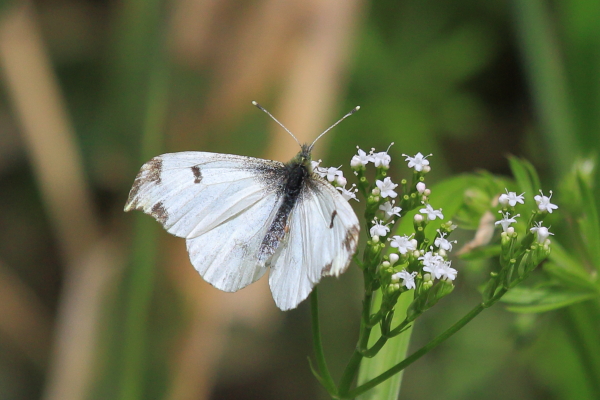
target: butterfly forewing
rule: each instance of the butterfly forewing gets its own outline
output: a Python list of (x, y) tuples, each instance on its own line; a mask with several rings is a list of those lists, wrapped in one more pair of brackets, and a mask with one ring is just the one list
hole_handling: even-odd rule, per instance
[(313, 287), (318, 283), (322, 276), (337, 276), (345, 271), (357, 246), (359, 231), (358, 220), (350, 205), (336, 189), (314, 173), (311, 179), (307, 181), (288, 221), (289, 230), (283, 243), (270, 261), (271, 269), (269, 280), (274, 299), (278, 307), (283, 310), (293, 309), (309, 295)]
[(182, 152), (161, 155), (144, 164), (134, 182), (125, 210), (140, 209), (156, 218), (172, 234), (186, 238), (191, 262), (207, 282), (224, 291), (235, 291), (255, 281), (266, 272), (264, 256), (259, 253), (260, 246), (281, 202), (281, 184), (285, 168), (283, 163), (246, 157), (202, 152)]

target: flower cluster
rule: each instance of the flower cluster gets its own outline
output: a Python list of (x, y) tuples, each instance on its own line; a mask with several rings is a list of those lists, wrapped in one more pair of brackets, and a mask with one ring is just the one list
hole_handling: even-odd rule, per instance
[[(514, 212), (514, 209), (517, 204), (525, 204), (524, 193), (517, 195), (516, 192), (509, 192), (507, 188), (504, 193), (499, 196), (498, 201), (502, 208), (498, 212), (504, 217), (494, 223), (497, 225), (501, 225), (504, 235), (512, 236), (516, 232), (511, 225), (517, 222), (516, 218), (521, 214), (515, 214), (511, 216), (511, 212)], [(554, 234), (549, 232), (548, 228), (541, 225), (541, 219), (547, 214), (551, 214), (558, 206), (550, 202), (552, 195), (552, 191), (550, 191), (550, 196), (545, 196), (540, 189), (540, 195), (533, 196), (538, 208), (533, 217), (539, 216), (540, 220), (533, 220), (533, 225), (528, 230), (535, 235), (539, 244), (549, 244), (549, 236)]]

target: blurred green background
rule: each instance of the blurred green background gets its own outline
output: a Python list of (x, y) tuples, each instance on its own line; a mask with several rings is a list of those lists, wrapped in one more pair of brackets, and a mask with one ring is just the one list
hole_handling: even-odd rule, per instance
[[(508, 175), (508, 153), (530, 159), (540, 171), (545, 189), (554, 188), (578, 156), (595, 156), (600, 142), (600, 4), (595, 0), (440, 1), (282, 0), (230, 1), (207, 0), (35, 1), (4, 0), (0, 6), (0, 399), (304, 399), (327, 398), (311, 375), (306, 357), (312, 355), (308, 303), (284, 314), (275, 307), (264, 279), (235, 294), (223, 294), (204, 282), (189, 263), (184, 240), (170, 237), (150, 216), (121, 211), (138, 168), (152, 156), (166, 152), (192, 150), (239, 154), (287, 161), (299, 150), (292, 139), (249, 103), (257, 99), (303, 141), (309, 141), (351, 108), (359, 104), (362, 110), (326, 136), (312, 155), (327, 165), (347, 165), (356, 147), (384, 149), (393, 141), (391, 177), (407, 175), (400, 154), (433, 153), (430, 182), (459, 173), (481, 169)], [(578, 317), (592, 326), (590, 342), (598, 343), (598, 321), (585, 316), (600, 314), (597, 300), (582, 304), (595, 312), (566, 310), (536, 315), (512, 314), (497, 305), (405, 372), (401, 399), (598, 399), (577, 351), (569, 322)], [(356, 342), (361, 293), (360, 275), (355, 267), (338, 280), (326, 278), (320, 287), (324, 343), (333, 376), (337, 379)], [(417, 348), (442, 331), (479, 301), (480, 266), (462, 263), (456, 291), (416, 324), (412, 345)]]

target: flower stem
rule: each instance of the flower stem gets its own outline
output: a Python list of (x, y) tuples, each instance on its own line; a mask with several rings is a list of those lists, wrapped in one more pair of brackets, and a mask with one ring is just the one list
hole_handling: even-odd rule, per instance
[(312, 330), (313, 338), (313, 343), (317, 364), (320, 374), (322, 384), (324, 385), (326, 389), (331, 395), (335, 395), (337, 392), (336, 386), (331, 376), (327, 366), (322, 344), (321, 338), (319, 318), (318, 299), (318, 294), (317, 287), (315, 287), (310, 295), (311, 303)]
[(482, 311), (495, 303), (506, 293), (507, 289), (502, 289), (488, 302), (479, 304), (451, 327), (424, 346), (402, 361), (378, 376), (348, 392), (340, 390), (339, 393), (342, 398), (354, 398), (378, 385), (404, 369), (450, 337), (461, 329)]

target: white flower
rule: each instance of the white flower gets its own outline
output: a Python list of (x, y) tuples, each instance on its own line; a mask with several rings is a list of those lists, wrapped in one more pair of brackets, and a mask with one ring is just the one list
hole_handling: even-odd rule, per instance
[(541, 226), (541, 222), (537, 222), (535, 226), (530, 229), (532, 233), (536, 234), (538, 243), (543, 244), (550, 235), (554, 235), (553, 233), (549, 232), (548, 228)]
[(427, 214), (428, 219), (431, 220), (435, 220), (436, 218), (443, 219), (444, 217), (442, 213), (442, 209), (436, 210), (434, 210), (432, 206), (430, 204), (426, 204), (424, 208), (420, 209), (419, 212), (423, 214)]
[(351, 199), (355, 199), (353, 200), (360, 201), (356, 198), (356, 194), (358, 191), (355, 184), (353, 184), (350, 189), (346, 189), (345, 186), (341, 187), (336, 187), (336, 189), (340, 191), (341, 195), (343, 196), (345, 200), (349, 201)]
[(392, 281), (398, 281), (401, 279), (403, 280), (402, 285), (406, 287), (408, 289), (414, 289), (416, 286), (414, 280), (418, 272), (414, 272), (410, 273), (405, 270), (403, 270), (399, 272), (392, 275)]
[(434, 278), (439, 279), (442, 275), (442, 270), (440, 267), (444, 260), (441, 256), (435, 255), (430, 251), (421, 256), (422, 257), (417, 258), (422, 261), (424, 266), (423, 270), (430, 273)]
[(369, 162), (373, 162), (373, 157), (372, 152), (368, 154), (357, 146), (358, 152), (358, 154), (353, 156), (350, 164), (352, 168), (362, 167), (366, 166)]
[(339, 186), (344, 186), (347, 184), (347, 180), (346, 179), (343, 175), (344, 174), (340, 174), (335, 177), (335, 181), (334, 183)]
[(424, 182), (418, 182), (416, 185), (417, 192), (421, 194), (423, 194), (425, 192), (426, 186)]
[(503, 230), (503, 232), (507, 232), (508, 227), (509, 228), (510, 224), (515, 223), (517, 222), (515, 218), (520, 216), (520, 214), (517, 214), (511, 218), (509, 213), (502, 213), (502, 211), (498, 211), (503, 215), (503, 219), (495, 222), (495, 225), (501, 225)]
[(400, 217), (401, 207), (394, 207), (395, 202), (394, 200), (390, 201), (392, 202), (388, 201), (383, 204), (379, 206), (379, 210), (383, 211), (388, 219), (395, 215), (399, 217)]
[(457, 242), (456, 240), (452, 241), (448, 241), (445, 237), (448, 233), (443, 233), (438, 230), (438, 233), (441, 235), (435, 239), (434, 244), (437, 247), (442, 249), (446, 251), (452, 251), (452, 244)]
[(550, 203), (550, 200), (552, 196), (552, 191), (550, 191), (550, 196), (548, 197), (544, 196), (542, 191), (540, 190), (541, 197), (540, 195), (533, 196), (536, 202), (540, 211), (546, 211), (551, 214), (553, 210), (558, 208), (559, 207), (554, 204)]
[(387, 225), (383, 225), (380, 220), (379, 222), (376, 217), (374, 221), (373, 220), (374, 225), (370, 228), (370, 235), (371, 237), (376, 236), (385, 236), (389, 233), (390, 229)]
[(389, 168), (389, 165), (391, 161), (391, 156), (389, 156), (388, 152), (390, 148), (394, 143), (392, 142), (388, 148), (385, 152), (374, 153), (372, 157), (375, 167), (380, 167)]
[(399, 254), (405, 254), (409, 251), (416, 250), (417, 244), (416, 240), (412, 239), (412, 235), (410, 236), (400, 236), (396, 235), (388, 239), (391, 243), (389, 244), (393, 247), (398, 248)]
[(408, 163), (408, 167), (411, 168), (415, 167), (413, 168), (418, 172), (423, 171), (424, 167), (429, 165), (429, 161), (426, 158), (432, 155), (430, 153), (428, 156), (424, 156), (419, 152), (413, 157), (411, 157), (405, 154), (402, 155), (406, 157), (405, 161), (409, 161)]
[(501, 205), (506, 206), (507, 204), (511, 206), (512, 207), (514, 207), (517, 203), (524, 204), (524, 193), (520, 194), (522, 195), (517, 195), (516, 192), (508, 192), (508, 189), (505, 189), (506, 193), (505, 194), (501, 194), (498, 200)]
[(324, 171), (325, 169), (325, 176), (329, 182), (333, 182), (338, 176), (342, 176), (343, 178), (343, 173), (339, 168), (333, 167), (326, 168), (328, 169), (323, 168)]
[(393, 198), (397, 197), (397, 193), (393, 190), (399, 185), (393, 183), (389, 177), (386, 177), (383, 182), (379, 180), (376, 181), (376, 184), (380, 191), (380, 193), (381, 197), (385, 198), (389, 197)]
[(394, 253), (390, 253), (392, 254), (389, 254), (389, 259), (391, 264), (395, 264), (399, 259), (399, 258), (398, 254)]
[(455, 280), (457, 274), (457, 270), (451, 267), (451, 261), (445, 261), (441, 263), (440, 264), (438, 270), (440, 271), (440, 275), (441, 277), (445, 277), (446, 279), (451, 281)]

